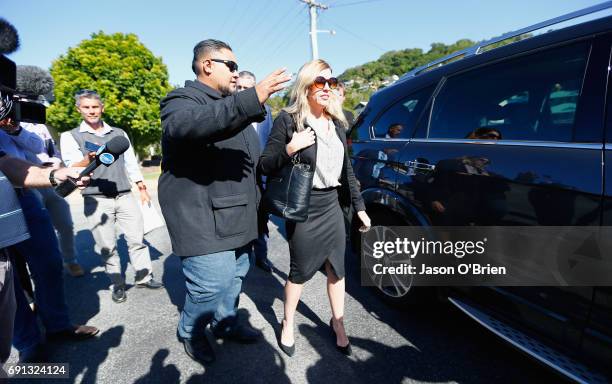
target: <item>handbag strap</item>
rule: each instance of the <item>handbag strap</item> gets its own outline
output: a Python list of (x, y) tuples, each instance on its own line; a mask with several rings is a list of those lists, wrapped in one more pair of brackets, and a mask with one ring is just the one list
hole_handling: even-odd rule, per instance
[[(291, 157), (291, 162), (295, 165), (301, 163), (301, 160), (300, 153), (303, 149), (298, 151), (292, 156)], [(291, 126), (291, 130), (292, 136), (296, 131), (296, 129), (297, 125), (295, 121), (294, 116), (290, 114), (288, 114)]]

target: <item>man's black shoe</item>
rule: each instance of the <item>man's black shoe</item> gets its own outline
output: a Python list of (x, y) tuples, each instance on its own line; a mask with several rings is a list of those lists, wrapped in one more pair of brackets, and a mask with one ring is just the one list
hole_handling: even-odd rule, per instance
[(127, 297), (125, 288), (124, 284), (120, 286), (116, 286), (113, 288), (112, 295), (112, 300), (117, 303), (121, 303), (125, 301), (126, 301)]
[(212, 347), (205, 336), (199, 338), (193, 339), (180, 339), (184, 346), (185, 351), (187, 355), (193, 359), (193, 360), (202, 364), (212, 364), (215, 360), (215, 355), (214, 351)]
[(236, 342), (244, 344), (248, 344), (257, 342), (263, 337), (262, 333), (258, 330), (247, 324), (247, 325), (240, 324), (232, 327), (230, 331), (226, 332), (221, 332), (214, 330), (213, 331), (214, 336), (218, 339), (222, 339)]
[(157, 281), (152, 278), (150, 280), (144, 283), (142, 283), (136, 284), (136, 287), (139, 288), (158, 289), (162, 288), (164, 286), (163, 283)]
[(273, 269), (273, 266), (271, 262), (266, 258), (264, 259), (257, 259), (255, 265), (256, 263), (256, 266), (266, 272), (271, 273)]

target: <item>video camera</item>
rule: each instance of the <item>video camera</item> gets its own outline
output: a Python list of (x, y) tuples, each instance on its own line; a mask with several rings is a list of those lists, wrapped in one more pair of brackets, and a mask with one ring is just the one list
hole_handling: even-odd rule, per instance
[(0, 18), (0, 119), (11, 118), (15, 121), (34, 123), (46, 123), (46, 109), (44, 105), (37, 101), (38, 96), (29, 90), (18, 86), (17, 75), (17, 65), (11, 60), (4, 55), (14, 52), (19, 46), (19, 41), (17, 32), (11, 24)]

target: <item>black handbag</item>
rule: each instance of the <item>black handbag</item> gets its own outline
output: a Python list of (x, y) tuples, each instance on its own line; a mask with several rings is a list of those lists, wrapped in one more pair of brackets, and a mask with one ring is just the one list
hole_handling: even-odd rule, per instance
[(309, 164), (300, 163), (299, 154), (292, 157), (291, 163), (282, 168), (278, 175), (268, 176), (266, 183), (266, 189), (263, 196), (264, 207), (269, 213), (282, 218), (296, 222), (303, 222), (307, 220), (311, 191), (313, 182), (314, 172)]

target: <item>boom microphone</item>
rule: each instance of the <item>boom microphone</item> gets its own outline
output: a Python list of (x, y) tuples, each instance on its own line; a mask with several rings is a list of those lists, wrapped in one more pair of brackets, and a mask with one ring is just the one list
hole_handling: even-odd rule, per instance
[(18, 65), (16, 71), (16, 89), (18, 94), (23, 95), (33, 96), (36, 98), (42, 95), (47, 95), (53, 91), (54, 81), (49, 72), (37, 66), (23, 65)]
[[(98, 149), (94, 160), (80, 173), (79, 178), (88, 175), (101, 165), (109, 166), (113, 164), (118, 158), (122, 154), (129, 148), (129, 140), (123, 136), (117, 136)], [(58, 185), (55, 190), (60, 196), (65, 197), (75, 190), (77, 187), (73, 180), (67, 179)]]
[(14, 26), (4, 19), (0, 18), (0, 54), (2, 55), (9, 54), (15, 51), (19, 48), (19, 39), (17, 31)]

